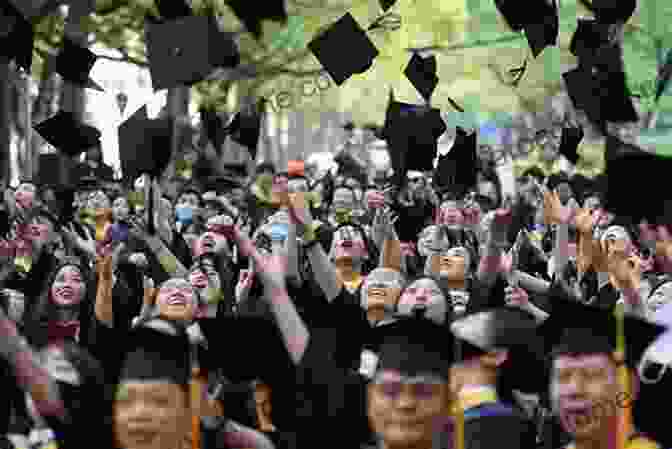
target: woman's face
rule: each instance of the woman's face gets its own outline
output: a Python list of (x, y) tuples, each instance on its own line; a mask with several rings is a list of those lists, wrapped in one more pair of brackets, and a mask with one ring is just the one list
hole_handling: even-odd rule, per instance
[(61, 268), (58, 272), (51, 287), (51, 297), (53, 302), (58, 305), (65, 307), (79, 305), (85, 296), (86, 290), (86, 286), (81, 271), (76, 266), (68, 265)]
[(181, 441), (184, 433), (188, 414), (188, 406), (187, 395), (181, 387), (173, 383), (165, 382), (138, 382), (125, 382), (120, 384), (114, 401), (113, 416), (114, 431), (117, 447), (122, 447), (126, 449), (161, 449), (177, 447), (176, 442)]
[(33, 184), (27, 183), (21, 183), (18, 187), (15, 193), (15, 200), (22, 208), (27, 209), (31, 208), (36, 195), (36, 188)]
[(433, 275), (452, 281), (463, 281), (466, 277), (468, 267), (469, 253), (464, 247), (454, 247), (443, 251), (433, 253), (428, 260), (428, 271)]
[(192, 321), (196, 315), (198, 308), (198, 303), (196, 291), (189, 281), (182, 279), (170, 279), (161, 285), (157, 298), (157, 304), (159, 316), (167, 320), (182, 321)]
[(382, 440), (386, 447), (432, 447), (433, 439), (437, 432), (445, 431), (441, 425), (446, 423), (445, 418), (450, 415), (450, 390), (447, 382), (434, 376), (419, 376), (411, 380), (403, 377), (397, 370), (383, 370), (369, 386), (368, 397), (368, 415), (374, 431)]
[(332, 259), (357, 259), (369, 257), (366, 248), (363, 236), (361, 234), (358, 229), (352, 226), (344, 226), (337, 229), (334, 234), (332, 246)]
[(443, 323), (448, 309), (446, 297), (435, 281), (429, 278), (424, 278), (415, 281), (406, 287), (402, 293), (398, 303), (397, 309), (400, 314), (406, 316), (414, 315), (418, 311), (422, 311), (424, 317), (438, 323)]
[(233, 218), (223, 215), (219, 215), (209, 219), (206, 228), (206, 232), (199, 237), (194, 247), (195, 251), (195, 255), (210, 254), (216, 254), (226, 250), (228, 244), (227, 239), (221, 228), (223, 226), (228, 226), (233, 224)]
[(95, 191), (90, 195), (88, 203), (88, 207), (94, 210), (109, 209), (111, 205), (109, 197), (102, 191)]
[(113, 202), (112, 209), (113, 217), (115, 221), (123, 221), (128, 219), (130, 214), (130, 207), (128, 201), (125, 197), (119, 197)]
[(362, 305), (365, 310), (376, 309), (384, 309), (390, 311), (394, 311), (402, 288), (402, 282), (399, 272), (391, 269), (379, 268), (374, 270), (369, 274), (364, 282), (362, 293), (364, 297)]

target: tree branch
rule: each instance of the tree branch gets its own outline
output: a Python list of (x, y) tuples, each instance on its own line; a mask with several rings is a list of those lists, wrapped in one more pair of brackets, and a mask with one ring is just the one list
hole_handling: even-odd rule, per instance
[(145, 68), (149, 67), (149, 64), (145, 61), (131, 56), (126, 52), (122, 52), (123, 57), (119, 58), (115, 57), (106, 55), (96, 55), (98, 59), (102, 59), (111, 61), (128, 63), (133, 64), (137, 66)]

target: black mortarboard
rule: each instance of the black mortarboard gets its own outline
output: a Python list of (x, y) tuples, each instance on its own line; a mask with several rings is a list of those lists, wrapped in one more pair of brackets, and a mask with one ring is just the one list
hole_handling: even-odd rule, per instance
[(256, 159), (258, 143), (261, 131), (261, 114), (255, 111), (245, 112), (240, 111), (235, 115), (231, 123), (227, 128), (228, 133), (234, 141), (247, 148), (252, 159)]
[(78, 45), (68, 38), (63, 38), (63, 46), (56, 58), (56, 72), (62, 76), (65, 81), (84, 87), (94, 89), (100, 91), (104, 91), (104, 89), (94, 82), (89, 75), (97, 59), (96, 55), (89, 49)]
[(192, 15), (192, 11), (188, 4), (183, 0), (155, 0), (156, 5), (160, 15), (167, 20), (174, 20), (183, 17)]
[(477, 136), (475, 132), (471, 134), (467, 134), (463, 129), (458, 127), (456, 131), (455, 141), (449, 153), (439, 157), (434, 179), (434, 183), (440, 190), (453, 192), (459, 197), (463, 197), (467, 191), (476, 185), (477, 177)]
[(449, 378), (450, 367), (453, 361), (454, 347), (454, 340), (451, 334), (445, 326), (438, 325), (425, 318), (402, 318), (395, 322), (376, 328), (373, 334), (372, 343), (378, 350), (378, 370), (396, 370), (405, 375), (434, 374)]
[(477, 356), (496, 350), (508, 350), (508, 359), (501, 368), (500, 376), (507, 379), (507, 387), (530, 393), (537, 393), (543, 391), (547, 386), (545, 376), (545, 364), (543, 348), (543, 341), (537, 333), (537, 324), (533, 316), (521, 310), (504, 307), (469, 314), (451, 323), (451, 331), (459, 343), (460, 358), (466, 359), (472, 356)]
[(132, 330), (128, 340), (130, 346), (126, 350), (120, 373), (119, 381), (169, 381), (181, 385), (188, 385), (191, 373), (191, 367), (190, 346), (188, 338), (185, 334), (176, 330), (174, 335), (149, 327), (143, 326)]
[(224, 143), (226, 138), (226, 132), (222, 118), (214, 110), (203, 108), (201, 108), (200, 113), (202, 123), (208, 140), (212, 143), (216, 151), (221, 151), (221, 147)]
[(617, 1), (607, 0), (592, 0), (592, 4), (585, 0), (581, 0), (581, 3), (593, 12), (598, 21), (606, 24), (625, 23), (633, 14), (637, 5), (637, 0), (621, 0)]
[[(439, 109), (402, 103), (394, 101), (389, 105), (383, 134), (388, 143), (388, 150), (390, 154), (391, 165), (395, 172), (395, 183), (400, 183), (405, 178), (407, 170), (428, 171), (434, 170), (433, 163), (437, 153), (437, 140), (447, 129), (446, 125), (441, 116)], [(412, 152), (413, 157), (408, 157), (408, 152)]]
[[(546, 351), (552, 357), (568, 354), (575, 355), (600, 353), (613, 354), (617, 349), (617, 318), (613, 312), (578, 302), (551, 292), (553, 308), (551, 315), (538, 329), (539, 333), (543, 338)], [(628, 314), (626, 314), (624, 320), (625, 362), (628, 367), (636, 369), (644, 352), (657, 336), (663, 333), (665, 327)]]
[(122, 124), (118, 130), (121, 165), (124, 178), (133, 180), (145, 173), (156, 177), (164, 170), (169, 161), (171, 153), (173, 129), (173, 121), (169, 118), (151, 120), (147, 118), (147, 109), (144, 105)]
[(407, 66), (404, 73), (407, 78), (428, 103), (439, 80), (436, 74), (437, 68), (436, 58), (434, 55), (424, 58), (416, 53), (414, 53)]
[(46, 153), (44, 154), (40, 154), (39, 159), (37, 179), (37, 184), (43, 187), (54, 187), (66, 184), (67, 182), (67, 170), (62, 162), (60, 154), (56, 153)]
[(23, 17), (30, 21), (35, 18), (42, 14), (45, 6), (46, 0), (6, 0), (2, 3), (7, 3), (12, 5)]
[(146, 26), (146, 38), (149, 63), (153, 89), (157, 91), (162, 89), (194, 84), (206, 78), (216, 67), (235, 67), (240, 61), (238, 50), (234, 42), (220, 32), (214, 17), (208, 16), (187, 16), (169, 22), (156, 24), (148, 22)]
[(526, 37), (535, 58), (548, 46), (557, 44), (559, 30), (559, 22), (558, 11), (554, 2), (548, 2), (545, 0), (535, 0), (528, 2), (521, 2), (514, 0), (495, 0), (496, 7), (502, 15), (511, 29), (517, 32), (525, 29)]
[(0, 2), (0, 24), (3, 31), (0, 40), (0, 55), (5, 56), (9, 61), (14, 60), (18, 66), (22, 68), (29, 74), (31, 70), (34, 41), (34, 33), (32, 23), (27, 19), (10, 3)]
[(88, 149), (99, 144), (101, 135), (100, 131), (94, 127), (81, 122), (75, 119), (73, 113), (65, 111), (60, 111), (55, 115), (48, 119), (34, 126), (34, 128), (47, 142), (60, 151), (70, 156), (77, 156)]
[[(366, 72), (371, 66), (379, 51), (350, 13), (347, 13), (320, 35), (315, 38), (309, 43), (308, 47), (332, 78), (337, 85), (341, 85), (354, 74), (360, 74)], [(349, 48), (350, 52), (347, 58), (343, 58), (343, 48)]]
[(383, 11), (386, 11), (392, 7), (396, 1), (397, 0), (380, 0), (380, 4)]
[(633, 182), (637, 176), (643, 176), (649, 180), (665, 180), (672, 171), (672, 159), (659, 156), (644, 151), (633, 145), (627, 144), (613, 136), (607, 136), (605, 158), (606, 191), (605, 208), (614, 214), (619, 216), (630, 217), (634, 223), (638, 223), (645, 218), (650, 224), (667, 224), (672, 223), (672, 196), (667, 189), (652, 185), (651, 181), (642, 183)]
[(237, 177), (242, 178), (246, 177), (248, 172), (248, 168), (246, 164), (228, 163), (223, 166), (222, 169), (224, 175), (228, 175), (232, 177)]
[(287, 14), (284, 0), (265, 0), (263, 6), (247, 0), (226, 0), (227, 4), (244, 25), (246, 29), (258, 39), (262, 36), (262, 28), (261, 21), (265, 19), (287, 23)]
[(590, 60), (597, 54), (599, 49), (610, 44), (608, 25), (600, 23), (593, 19), (585, 18), (579, 18), (577, 21), (577, 28), (572, 37), (569, 47), (571, 54), (584, 60)]
[(575, 166), (580, 157), (577, 151), (577, 148), (584, 136), (584, 132), (582, 127), (565, 127), (562, 132), (559, 152), (570, 162)]

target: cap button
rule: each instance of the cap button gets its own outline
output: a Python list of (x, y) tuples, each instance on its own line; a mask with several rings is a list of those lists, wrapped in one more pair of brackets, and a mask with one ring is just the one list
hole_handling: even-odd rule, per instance
[(174, 56), (180, 56), (182, 52), (182, 49), (179, 47), (177, 47), (173, 49)]

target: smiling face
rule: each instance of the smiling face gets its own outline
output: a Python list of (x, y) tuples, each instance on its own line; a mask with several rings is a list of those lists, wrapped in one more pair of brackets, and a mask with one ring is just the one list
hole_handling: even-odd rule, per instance
[(219, 215), (209, 219), (206, 225), (206, 232), (201, 235), (196, 241), (194, 245), (194, 253), (197, 257), (203, 254), (216, 254), (226, 250), (228, 247), (228, 241), (222, 230), (222, 227), (233, 225), (233, 220), (231, 217), (224, 215)]
[(15, 197), (16, 203), (24, 209), (29, 209), (32, 207), (36, 194), (36, 188), (33, 184), (29, 183), (21, 183), (18, 187), (15, 193)]
[(440, 223), (450, 227), (460, 227), (464, 222), (464, 216), (462, 210), (459, 206), (457, 202), (453, 201), (447, 201), (442, 204), (440, 208), (439, 214)]
[(367, 258), (368, 254), (364, 238), (357, 228), (350, 226), (344, 226), (337, 229), (334, 234), (331, 252), (331, 256), (332, 260), (347, 259), (358, 259)]
[(202, 298), (209, 303), (216, 303), (217, 296), (216, 293), (220, 292), (221, 286), (220, 278), (213, 261), (206, 258), (190, 272), (189, 282), (196, 290), (201, 298)]
[(76, 267), (72, 265), (66, 265), (59, 270), (51, 287), (51, 297), (53, 302), (58, 305), (64, 307), (75, 306), (80, 304), (84, 297), (86, 292), (86, 288), (81, 271)]
[(400, 273), (394, 270), (385, 268), (379, 268), (374, 270), (369, 274), (364, 282), (362, 290), (362, 306), (365, 310), (376, 309), (383, 309), (387, 311), (394, 311), (396, 305), (402, 288), (402, 279)]
[(158, 293), (156, 302), (159, 316), (165, 319), (175, 321), (185, 321), (189, 322), (194, 319), (198, 309), (197, 295), (195, 289), (187, 280), (181, 279), (170, 279), (162, 284)]
[(176, 384), (167, 382), (127, 382), (120, 384), (114, 403), (113, 416), (114, 432), (117, 446), (129, 449), (170, 449), (177, 448), (185, 429), (185, 422), (188, 415), (188, 399), (185, 391)]
[(442, 419), (450, 414), (450, 394), (447, 382), (434, 376), (419, 376), (413, 379), (405, 379), (399, 372), (392, 370), (383, 370), (370, 385), (368, 395), (368, 415), (374, 431), (380, 436), (384, 443), (385, 447), (393, 448), (416, 447), (431, 447), (433, 438), (442, 423)]
[(442, 248), (433, 252), (428, 259), (427, 268), (428, 274), (434, 275), (448, 280), (457, 282), (465, 280), (470, 259), (469, 253), (467, 249), (463, 247), (453, 247), (448, 249)]
[(552, 368), (550, 390), (553, 408), (560, 418), (562, 427), (577, 439), (584, 439), (600, 435), (611, 418), (617, 414), (617, 407), (614, 402), (619, 393), (618, 380), (614, 363), (607, 354), (590, 354), (576, 356), (562, 355), (555, 358)]
[(444, 323), (448, 307), (446, 297), (435, 281), (429, 278), (423, 278), (415, 281), (406, 287), (402, 293), (397, 306), (398, 313), (405, 316), (410, 316), (419, 311), (423, 311), (423, 316), (437, 323)]

